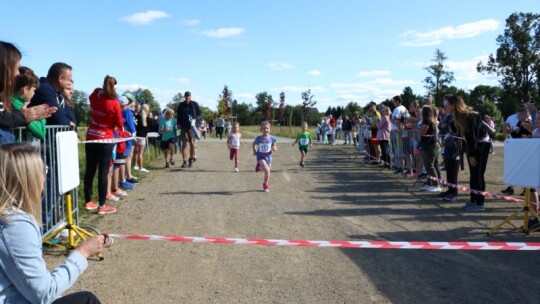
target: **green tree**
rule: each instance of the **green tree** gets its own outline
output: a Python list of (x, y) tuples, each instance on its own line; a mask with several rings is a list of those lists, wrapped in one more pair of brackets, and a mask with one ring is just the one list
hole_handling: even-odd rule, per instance
[(414, 94), (412, 88), (408, 86), (406, 87), (405, 87), (402, 94), (401, 93), (402, 103), (407, 109), (411, 103), (417, 100), (418, 97)]
[(149, 107), (151, 112), (161, 112), (161, 109), (159, 104), (155, 99), (152, 93), (149, 89), (145, 89), (139, 88), (135, 91), (131, 93), (135, 96), (137, 103), (142, 104), (148, 104)]
[(177, 94), (173, 96), (172, 100), (166, 105), (166, 107), (172, 109), (176, 112), (179, 104), (185, 100), (184, 96), (182, 92), (178, 92)]
[(317, 103), (317, 101), (313, 100), (314, 96), (311, 92), (311, 88), (301, 93), (302, 103), (302, 120), (304, 121), (308, 121), (309, 119), (310, 108), (314, 107)]
[(353, 116), (355, 112), (360, 112), (358, 113), (363, 114), (363, 110), (361, 106), (356, 102), (350, 101), (345, 107), (344, 114), (350, 116), (348, 117), (352, 117)]
[(504, 122), (501, 111), (498, 108), (496, 104), (492, 101), (488, 99), (486, 99), (474, 109), (478, 112), (483, 116), (487, 114), (488, 115), (492, 118), (495, 124), (495, 126), (498, 132), (500, 132)]
[(74, 101), (74, 109), (76, 121), (78, 125), (88, 126), (90, 122), (90, 108), (88, 100), (88, 95), (84, 92), (75, 89), (72, 98), (73, 103)]
[(425, 87), (428, 91), (429, 96), (433, 99), (434, 104), (441, 106), (443, 101), (444, 93), (444, 89), (450, 85), (454, 80), (453, 72), (449, 71), (447, 66), (444, 64), (447, 59), (444, 53), (440, 50), (436, 48), (435, 56), (431, 65), (425, 68), (430, 75), (424, 79)]
[(496, 86), (480, 85), (471, 90), (469, 94), (470, 98), (467, 104), (475, 109), (482, 105), (484, 102), (488, 100), (492, 102), (496, 105), (500, 103), (501, 93), (501, 88)]
[(477, 66), (477, 71), (482, 73), (495, 74), (500, 77), (500, 83), (507, 97), (503, 102), (512, 102), (512, 111), (503, 114), (509, 115), (516, 110), (519, 101), (535, 100), (539, 100), (540, 84), (540, 14), (528, 13), (513, 13), (506, 20), (506, 28), (503, 34), (498, 36), (496, 40), (498, 45), (495, 55), (490, 55), (486, 64), (479, 62)]

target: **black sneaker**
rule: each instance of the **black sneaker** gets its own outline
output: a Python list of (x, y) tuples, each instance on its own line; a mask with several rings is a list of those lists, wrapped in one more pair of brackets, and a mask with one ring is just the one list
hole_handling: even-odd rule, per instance
[(186, 168), (187, 166), (187, 162), (185, 161), (184, 160), (181, 166), (181, 168)]
[(508, 195), (513, 195), (514, 193), (514, 189), (510, 186), (500, 192), (503, 194)]
[(129, 179), (126, 179), (127, 181), (133, 184), (138, 184), (139, 182), (138, 180), (133, 177)]
[(190, 159), (188, 164), (188, 168), (191, 168), (193, 163), (193, 161), (194, 160)]
[(305, 165), (304, 163), (300, 163), (300, 165), (303, 169)]

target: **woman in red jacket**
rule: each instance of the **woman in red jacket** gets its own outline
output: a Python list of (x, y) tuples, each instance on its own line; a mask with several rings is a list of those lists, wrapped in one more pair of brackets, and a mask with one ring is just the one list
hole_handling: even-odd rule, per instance
[[(116, 208), (105, 204), (107, 192), (107, 179), (108, 171), (111, 165), (114, 143), (86, 143), (85, 147), (86, 155), (86, 170), (84, 178), (85, 209), (89, 210), (93, 210), (97, 209), (97, 214), (107, 214), (116, 212)], [(93, 93), (89, 96), (91, 121), (87, 133), (87, 140), (94, 140), (113, 139), (115, 127), (122, 131), (123, 125), (122, 112), (118, 100), (117, 102), (115, 86), (117, 82), (115, 78), (107, 75), (104, 80), (103, 88), (96, 88)], [(97, 169), (98, 173), (98, 186), (99, 206), (92, 200), (93, 192), (93, 180)]]

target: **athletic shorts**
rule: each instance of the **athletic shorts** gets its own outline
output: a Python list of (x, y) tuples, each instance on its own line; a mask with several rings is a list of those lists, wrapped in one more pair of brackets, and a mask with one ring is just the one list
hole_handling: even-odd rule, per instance
[(265, 160), (267, 164), (271, 164), (272, 160), (272, 156), (271, 155), (267, 156), (261, 156), (257, 155), (257, 163), (261, 160)]
[(118, 154), (114, 160), (114, 165), (115, 167), (119, 167), (123, 165), (125, 165), (125, 158), (126, 158), (125, 154)]
[(299, 144), (299, 151), (305, 151), (303, 152), (307, 153), (309, 149), (309, 146), (300, 146)]
[(175, 141), (175, 138), (171, 138), (165, 141), (162, 140), (160, 144), (160, 146), (162, 150), (166, 150), (169, 149), (169, 145), (170, 143), (174, 145)]
[(144, 146), (146, 142), (146, 138), (144, 137), (136, 137), (135, 140), (135, 145), (138, 146)]

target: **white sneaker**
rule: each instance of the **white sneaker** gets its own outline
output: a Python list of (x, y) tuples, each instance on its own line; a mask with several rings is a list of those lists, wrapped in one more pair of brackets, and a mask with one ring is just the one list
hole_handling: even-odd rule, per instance
[(426, 184), (424, 185), (417, 190), (420, 191), (427, 191), (432, 187)]
[(106, 200), (110, 201), (111, 202), (117, 202), (121, 199), (120, 198), (116, 196), (111, 193), (110, 193), (106, 196)]
[(431, 186), (433, 187), (428, 187), (430, 188), (426, 190), (429, 192), (434, 193), (439, 193), (441, 192), (441, 188), (438, 186)]
[(142, 167), (139, 169), (140, 172), (145, 173), (149, 173), (150, 171)]
[(137, 166), (134, 166), (133, 170), (139, 171), (141, 169)]
[(239, 172), (239, 169), (237, 168), (234, 169), (235, 172)]

